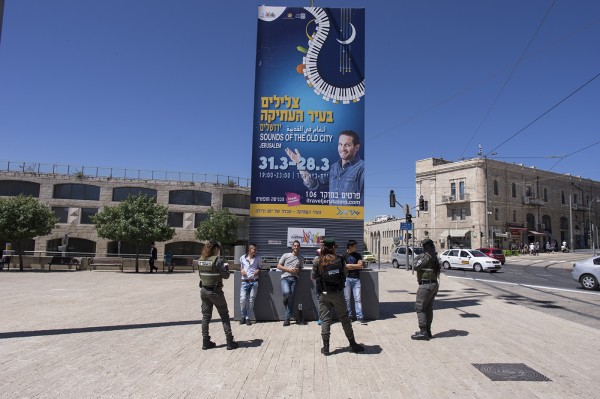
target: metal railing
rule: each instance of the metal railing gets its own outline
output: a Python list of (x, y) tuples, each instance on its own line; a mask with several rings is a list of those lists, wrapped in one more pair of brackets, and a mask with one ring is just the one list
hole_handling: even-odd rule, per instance
[(138, 180), (153, 181), (197, 183), (207, 183), (220, 184), (228, 186), (250, 187), (252, 179), (216, 174), (189, 172), (165, 171), (117, 168), (63, 164), (49, 164), (29, 162), (0, 160), (0, 172), (24, 173), (25, 174), (59, 176), (58, 175), (80, 177), (78, 178)]

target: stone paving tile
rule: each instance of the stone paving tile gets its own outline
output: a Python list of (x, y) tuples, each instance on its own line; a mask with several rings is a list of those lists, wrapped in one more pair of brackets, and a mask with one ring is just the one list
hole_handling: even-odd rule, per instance
[[(231, 321), (234, 334), (241, 347), (233, 352), (225, 350), (225, 339), (216, 311), (210, 333), (219, 348), (201, 351), (200, 308), (197, 273), (143, 274), (111, 272), (0, 272), (0, 290), (4, 299), (0, 310), (0, 390), (2, 398), (369, 398), (542, 398), (587, 397), (600, 387), (597, 376), (600, 363), (600, 331), (541, 312), (511, 304), (450, 279), (443, 278), (433, 328), (436, 338), (428, 342), (415, 342), (409, 338), (416, 328), (414, 299), (417, 287), (412, 273), (394, 269), (380, 272), (381, 319), (364, 326), (353, 324), (357, 340), (367, 346), (364, 354), (350, 353), (340, 323), (333, 324), (331, 344), (334, 355), (325, 357), (320, 354), (320, 329), (316, 324), (283, 326), (281, 322), (262, 322), (247, 326)], [(493, 382), (473, 367), (472, 363), (524, 363), (552, 380), (548, 382)], [(233, 281), (227, 281), (225, 291), (232, 310)]]

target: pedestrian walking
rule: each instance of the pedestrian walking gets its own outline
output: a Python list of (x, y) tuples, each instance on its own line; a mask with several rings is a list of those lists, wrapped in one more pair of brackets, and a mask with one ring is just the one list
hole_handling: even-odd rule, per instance
[(226, 300), (223, 290), (223, 284), (222, 279), (229, 279), (229, 269), (228, 265), (220, 255), (220, 245), (215, 241), (210, 241), (204, 248), (198, 263), (200, 278), (200, 294), (202, 305), (202, 322), (203, 350), (214, 348), (216, 344), (210, 340), (209, 329), (209, 325), (212, 317), (213, 305), (217, 310), (221, 319), (226, 338), (227, 346), (227, 350), (232, 350), (238, 348), (238, 344), (234, 340), (232, 333), (228, 309)]
[(152, 242), (151, 247), (151, 253), (149, 259), (150, 273), (152, 273), (154, 271), (158, 272), (158, 267), (155, 266), (155, 262), (157, 258), (157, 249), (154, 242)]

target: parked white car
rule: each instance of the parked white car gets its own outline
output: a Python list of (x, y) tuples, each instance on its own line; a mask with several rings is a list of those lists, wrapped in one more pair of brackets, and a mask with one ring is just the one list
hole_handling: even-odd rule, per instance
[[(400, 246), (395, 248), (391, 255), (391, 261), (394, 268), (406, 267), (406, 246)], [(420, 247), (408, 247), (409, 261), (409, 269), (412, 269), (413, 262), (415, 257), (423, 253), (423, 249)]]
[(595, 256), (585, 260), (576, 262), (573, 263), (572, 275), (573, 279), (579, 282), (585, 290), (592, 290), (598, 289), (600, 277), (600, 256)]
[(439, 257), (439, 259), (445, 269), (450, 269), (454, 268), (461, 269), (471, 269), (478, 272), (486, 271), (495, 272), (501, 269), (501, 262), (498, 260), (487, 256), (480, 251), (472, 249), (450, 249), (443, 252)]

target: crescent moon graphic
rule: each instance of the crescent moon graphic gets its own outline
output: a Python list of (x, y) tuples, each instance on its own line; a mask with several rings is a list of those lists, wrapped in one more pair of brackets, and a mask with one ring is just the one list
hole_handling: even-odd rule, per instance
[(348, 39), (343, 41), (336, 39), (340, 44), (346, 45), (351, 44), (354, 40), (356, 36), (356, 30), (352, 23), (349, 23), (352, 29), (352, 33)]

